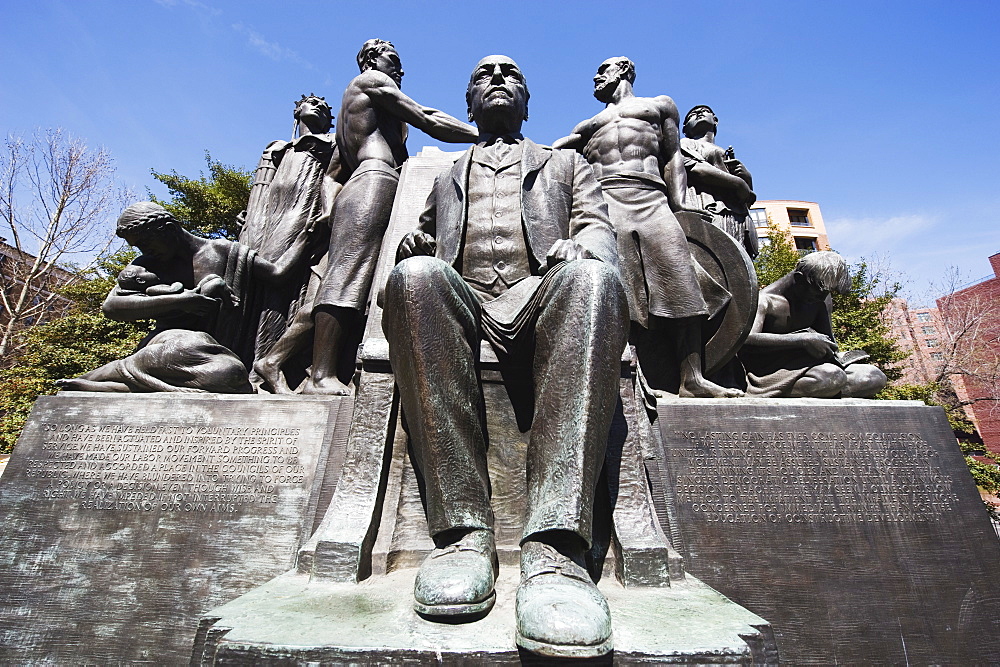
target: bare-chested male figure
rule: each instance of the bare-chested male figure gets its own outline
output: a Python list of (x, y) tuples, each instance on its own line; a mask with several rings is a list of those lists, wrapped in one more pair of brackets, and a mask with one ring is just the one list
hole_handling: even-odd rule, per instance
[[(703, 215), (703, 211), (688, 207), (685, 198), (688, 183), (679, 146), (678, 110), (670, 96), (638, 97), (634, 95), (635, 66), (627, 57), (613, 57), (601, 64), (594, 79), (596, 98), (607, 105), (605, 110), (575, 127), (572, 134), (553, 143), (554, 148), (577, 148), (590, 161), (603, 188), (612, 223), (616, 226), (623, 279), (636, 334), (656, 344), (674, 338), (680, 377), (679, 395), (687, 397), (733, 397), (743, 395), (737, 390), (724, 388), (707, 380), (703, 375), (701, 326), (710, 311), (701, 289), (684, 233), (673, 212), (688, 209)], [(639, 345), (639, 362), (644, 366), (643, 349), (653, 349)], [(657, 390), (656, 377), (646, 376)]]
[(331, 230), (328, 269), (319, 288), (313, 308), (315, 335), (312, 374), (302, 393), (344, 395), (351, 391), (340, 376), (340, 363), (347, 337), (364, 311), (383, 236), (387, 227), (401, 166), (408, 156), (406, 146), (407, 122), (442, 142), (476, 142), (478, 134), (475, 128), (440, 111), (420, 105), (399, 90), (404, 72), (393, 44), (374, 38), (364, 43), (357, 57), (360, 74), (352, 80), (344, 93), (336, 136), (343, 172), (350, 175), (337, 199)]

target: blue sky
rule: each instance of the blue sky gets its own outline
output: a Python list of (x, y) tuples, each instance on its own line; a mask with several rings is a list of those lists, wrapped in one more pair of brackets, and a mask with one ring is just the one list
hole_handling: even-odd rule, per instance
[[(282, 2), (206, 0), (53, 1), (6, 0), (0, 7), (0, 131), (28, 132), (37, 127), (59, 127), (113, 152), (122, 179), (141, 195), (148, 186), (163, 195), (149, 175), (150, 168), (193, 175), (204, 168), (204, 150), (226, 163), (252, 168), (267, 142), (290, 136), (293, 102), (304, 92), (325, 95), (337, 111), (342, 90), (357, 71), (354, 57), (363, 40), (378, 36), (395, 42), (406, 70), (403, 90), (422, 103), (464, 118), (464, 88), (473, 65), (484, 55), (503, 52), (519, 62), (532, 92), (526, 135), (549, 144), (602, 107), (592, 96), (591, 76), (604, 58), (624, 54), (637, 62), (637, 95), (672, 95), (683, 113), (694, 104), (711, 104), (721, 119), (718, 143), (732, 146), (753, 173), (758, 198), (811, 200), (821, 204), (833, 247), (854, 260), (882, 255), (910, 281), (909, 290), (919, 302), (949, 266), (958, 266), (969, 280), (992, 274), (986, 257), (1000, 251), (1000, 184), (994, 163), (999, 155), (1000, 4), (992, 2), (565, 2)], [(409, 143), (411, 153), (436, 142), (413, 130)]]

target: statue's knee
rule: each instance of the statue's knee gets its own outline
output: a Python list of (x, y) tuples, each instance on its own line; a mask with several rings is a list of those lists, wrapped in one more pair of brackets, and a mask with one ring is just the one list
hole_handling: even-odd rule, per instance
[(798, 395), (816, 397), (829, 397), (836, 396), (842, 389), (847, 382), (847, 374), (837, 365), (830, 363), (825, 363), (812, 368), (794, 385)]
[[(430, 256), (415, 256), (403, 260), (394, 267), (389, 276), (385, 290), (386, 301), (387, 305), (402, 297), (404, 293), (427, 288), (434, 289), (436, 285), (446, 280), (445, 271), (448, 267), (443, 261)], [(403, 298), (403, 303), (409, 299)]]
[(591, 294), (598, 298), (603, 299), (623, 293), (618, 275), (614, 268), (606, 263), (595, 259), (583, 259), (570, 262), (563, 271), (562, 280), (572, 285), (583, 294)]
[(869, 364), (856, 364), (849, 367), (847, 373), (847, 379), (843, 391), (844, 395), (850, 397), (869, 398), (875, 395), (885, 387), (888, 381), (887, 376), (876, 366)]

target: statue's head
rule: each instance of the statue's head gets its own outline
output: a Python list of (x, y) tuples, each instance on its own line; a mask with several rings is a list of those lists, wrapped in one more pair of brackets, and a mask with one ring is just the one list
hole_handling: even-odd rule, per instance
[(718, 124), (718, 119), (711, 108), (706, 105), (697, 105), (688, 111), (684, 119), (683, 130), (685, 136), (689, 137), (696, 136), (700, 137), (709, 131), (716, 131)]
[(120, 288), (131, 291), (139, 292), (143, 292), (152, 285), (160, 284), (160, 279), (156, 274), (141, 266), (133, 265), (129, 265), (118, 274), (117, 283)]
[(798, 278), (806, 283), (809, 289), (817, 299), (825, 298), (827, 294), (834, 292), (840, 294), (845, 294), (849, 292), (852, 284), (846, 261), (837, 253), (830, 251), (820, 251), (809, 253), (802, 257), (797, 263), (794, 271)]
[(467, 90), (466, 97), (470, 122), (475, 122), (481, 131), (499, 134), (518, 132), (523, 121), (528, 119), (528, 106), (529, 94), (524, 76), (518, 66), (511, 58), (501, 55), (492, 55), (484, 58), (477, 64), (471, 75)]
[(325, 98), (312, 94), (304, 95), (295, 103), (294, 118), (300, 123), (304, 124), (314, 133), (325, 133), (331, 130), (333, 122), (333, 117), (331, 109)]
[(611, 102), (615, 91), (623, 80), (633, 85), (635, 78), (635, 65), (629, 58), (622, 56), (608, 58), (600, 65), (594, 78), (594, 96), (600, 101), (606, 103)]
[(404, 74), (398, 54), (392, 43), (382, 39), (370, 39), (363, 44), (357, 55), (357, 61), (360, 71), (363, 72), (374, 69), (390, 77), (397, 85), (401, 85), (401, 81)]
[(155, 202), (146, 201), (133, 204), (124, 210), (117, 221), (116, 234), (131, 245), (139, 249), (143, 255), (159, 259), (168, 259), (174, 255), (180, 240), (178, 236), (181, 229), (178, 222), (165, 208)]

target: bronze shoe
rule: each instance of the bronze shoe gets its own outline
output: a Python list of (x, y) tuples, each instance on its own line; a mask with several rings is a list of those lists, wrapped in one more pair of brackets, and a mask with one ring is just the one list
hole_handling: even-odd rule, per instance
[(516, 593), (517, 645), (535, 654), (553, 657), (590, 658), (607, 654), (613, 647), (610, 612), (606, 601), (583, 566), (551, 546), (542, 542), (530, 541), (522, 545), (521, 556), (522, 579)]
[(429, 617), (458, 617), (485, 614), (493, 607), (495, 600), (494, 584), (498, 573), (498, 565), (493, 532), (486, 530), (471, 530), (450, 544), (434, 550), (422, 563), (414, 584), (414, 608), (419, 614)]

